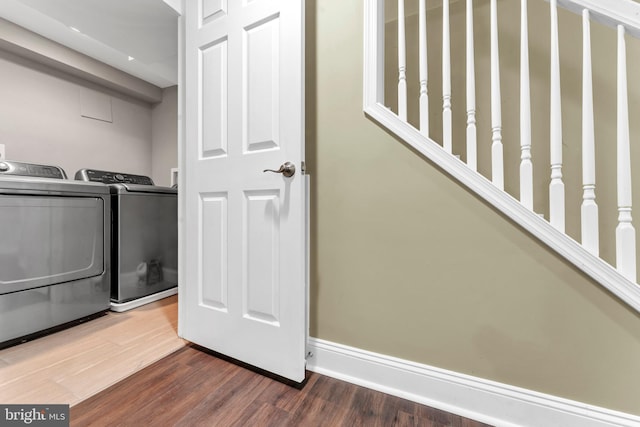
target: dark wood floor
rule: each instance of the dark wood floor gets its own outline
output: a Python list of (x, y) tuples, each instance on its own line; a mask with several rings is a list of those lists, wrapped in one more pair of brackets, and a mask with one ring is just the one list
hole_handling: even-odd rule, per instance
[(484, 424), (318, 374), (310, 373), (305, 388), (299, 390), (221, 359), (195, 346), (188, 346), (161, 360), (106, 390), (71, 408), (71, 426), (189, 426), (389, 426), (480, 427)]

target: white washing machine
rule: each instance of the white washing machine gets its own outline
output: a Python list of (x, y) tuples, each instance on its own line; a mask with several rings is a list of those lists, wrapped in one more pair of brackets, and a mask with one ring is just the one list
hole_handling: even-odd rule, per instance
[(123, 173), (86, 169), (76, 172), (75, 179), (87, 182), (95, 182), (107, 184), (111, 192), (112, 234), (111, 268), (112, 266), (111, 309), (115, 311), (124, 311), (177, 293), (178, 277), (178, 231), (177, 208), (177, 189), (159, 186), (155, 186), (150, 177)]

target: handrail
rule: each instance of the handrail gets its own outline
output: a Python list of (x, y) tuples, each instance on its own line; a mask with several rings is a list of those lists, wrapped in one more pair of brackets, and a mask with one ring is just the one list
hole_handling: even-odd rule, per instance
[[(611, 292), (635, 310), (640, 313), (640, 287), (636, 281), (636, 260), (635, 230), (631, 222), (630, 175), (627, 171), (629, 144), (626, 105), (626, 73), (624, 35), (628, 33), (640, 39), (640, 5), (630, 0), (553, 0), (551, 7), (555, 10), (554, 4), (578, 12), (582, 20), (588, 24), (590, 17), (615, 29), (618, 35), (617, 97), (619, 105), (617, 109), (618, 130), (617, 143), (617, 178), (618, 198), (615, 209), (618, 214), (616, 233), (616, 267), (598, 256), (598, 243), (592, 244), (585, 237), (581, 243), (563, 232), (563, 228), (539, 215), (529, 206), (520, 202), (462, 160), (446, 150), (443, 144), (437, 142), (394, 112), (385, 101), (385, 37), (384, 0), (365, 0), (364, 51), (364, 78), (363, 105), (365, 114), (415, 149), (419, 153), (434, 162), (444, 171), (496, 208)], [(595, 202), (595, 182), (592, 176), (595, 167), (588, 160), (586, 177), (580, 191), (584, 190), (583, 202)], [(592, 217), (596, 235), (598, 231), (597, 212), (587, 203), (588, 215), (582, 214), (583, 222)], [(467, 31), (473, 31), (469, 23), (472, 18), (472, 0), (467, 0)], [(468, 63), (467, 82), (474, 81), (468, 77), (474, 74), (474, 68)], [(558, 158), (551, 166), (556, 171), (562, 160)], [(588, 127), (593, 123), (589, 114), (584, 114)], [(470, 102), (467, 113), (475, 113), (474, 104)], [(559, 94), (561, 89), (557, 86), (549, 91)], [(443, 51), (446, 47), (446, 30), (443, 35)], [(589, 37), (585, 37), (585, 44), (590, 51)], [(590, 61), (585, 58), (585, 67), (590, 68)], [(414, 93), (411, 98), (415, 96), (414, 109), (419, 94)], [(492, 123), (492, 134), (496, 132), (496, 124)], [(529, 149), (525, 143), (525, 161)], [(443, 9), (443, 22), (448, 18)], [(491, 26), (496, 27), (496, 20), (492, 19)], [(467, 52), (467, 58), (473, 57), (472, 53)], [(525, 78), (529, 70), (524, 67)], [(589, 102), (584, 107), (589, 112)], [(585, 35), (589, 33), (586, 24)], [(528, 79), (522, 78), (526, 85)], [(470, 44), (465, 48), (472, 49)]]
[(557, 0), (558, 5), (579, 15), (582, 15), (582, 11), (586, 9), (590, 11), (590, 17), (594, 21), (609, 27), (615, 28), (619, 25), (624, 26), (627, 33), (636, 38), (640, 39), (640, 4), (632, 0)]

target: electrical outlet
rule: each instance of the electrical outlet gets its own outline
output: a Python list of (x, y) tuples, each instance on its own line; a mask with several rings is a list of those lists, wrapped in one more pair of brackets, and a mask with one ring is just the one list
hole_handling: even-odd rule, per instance
[(5, 144), (0, 144), (0, 161), (5, 160), (6, 160)]

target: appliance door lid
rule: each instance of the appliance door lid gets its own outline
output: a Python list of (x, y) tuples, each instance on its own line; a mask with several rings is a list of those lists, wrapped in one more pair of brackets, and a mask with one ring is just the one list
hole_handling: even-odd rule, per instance
[(18, 291), (101, 275), (104, 270), (104, 201), (99, 197), (61, 197), (30, 195), (0, 195), (0, 294)]
[(142, 193), (169, 194), (173, 195), (177, 194), (177, 189), (168, 187), (156, 186), (143, 185), (135, 184), (130, 184), (115, 184), (114, 186), (118, 188), (118, 192), (121, 194), (128, 192)]

